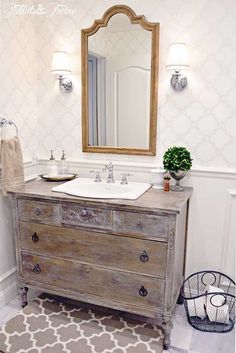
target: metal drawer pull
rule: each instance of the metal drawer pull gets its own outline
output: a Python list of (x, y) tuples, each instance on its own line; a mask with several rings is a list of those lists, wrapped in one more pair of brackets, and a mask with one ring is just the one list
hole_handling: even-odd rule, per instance
[(35, 243), (39, 241), (39, 238), (36, 232), (32, 235), (32, 241), (35, 242)]
[(42, 212), (40, 208), (38, 207), (37, 206), (34, 210), (35, 215), (39, 216), (41, 213)]
[(143, 285), (139, 290), (139, 292), (140, 296), (144, 297), (147, 296), (148, 292)]
[(143, 224), (140, 219), (139, 217), (139, 219), (136, 226), (138, 228), (136, 229), (142, 230), (143, 228)]
[(81, 211), (81, 215), (84, 217), (88, 215), (88, 210), (86, 209), (82, 209)]
[(149, 261), (149, 257), (146, 251), (142, 251), (144, 252), (141, 252), (140, 257), (140, 261), (143, 262), (148, 262)]
[(33, 272), (37, 274), (41, 273), (41, 269), (39, 265), (40, 264), (38, 264), (34, 266)]

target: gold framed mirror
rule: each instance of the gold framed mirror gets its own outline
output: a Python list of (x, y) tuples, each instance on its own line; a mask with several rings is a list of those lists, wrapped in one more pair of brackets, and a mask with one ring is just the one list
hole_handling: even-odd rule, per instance
[(159, 50), (159, 24), (148, 22), (144, 16), (137, 16), (132, 9), (124, 5), (117, 5), (108, 9), (101, 19), (95, 21), (92, 26), (81, 31), (82, 77), (82, 144), (84, 152), (128, 154), (137, 155), (156, 155), (157, 108)]

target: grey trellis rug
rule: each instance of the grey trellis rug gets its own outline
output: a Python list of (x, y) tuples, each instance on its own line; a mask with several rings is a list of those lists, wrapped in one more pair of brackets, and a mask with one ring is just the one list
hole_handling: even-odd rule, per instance
[(155, 326), (145, 323), (140, 323), (114, 315), (106, 314), (93, 310), (63, 303), (45, 295), (41, 295), (0, 328), (0, 352), (7, 353), (161, 353), (163, 350), (162, 346), (163, 340), (162, 330)]

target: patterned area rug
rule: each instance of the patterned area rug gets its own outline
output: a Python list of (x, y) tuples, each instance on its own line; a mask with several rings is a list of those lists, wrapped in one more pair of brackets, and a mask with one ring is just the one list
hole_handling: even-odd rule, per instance
[(0, 352), (7, 353), (162, 353), (163, 335), (161, 329), (153, 325), (130, 320), (117, 316), (106, 314), (93, 310), (63, 303), (43, 294), (26, 307), (13, 318), (0, 328)]

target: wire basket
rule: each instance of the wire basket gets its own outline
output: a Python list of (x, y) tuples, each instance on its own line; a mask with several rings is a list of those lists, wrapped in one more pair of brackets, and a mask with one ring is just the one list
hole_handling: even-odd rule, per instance
[(193, 327), (201, 331), (223, 333), (231, 331), (233, 329), (235, 321), (235, 282), (225, 274), (215, 271), (203, 271), (192, 274), (184, 281), (180, 292), (183, 299), (188, 321)]

